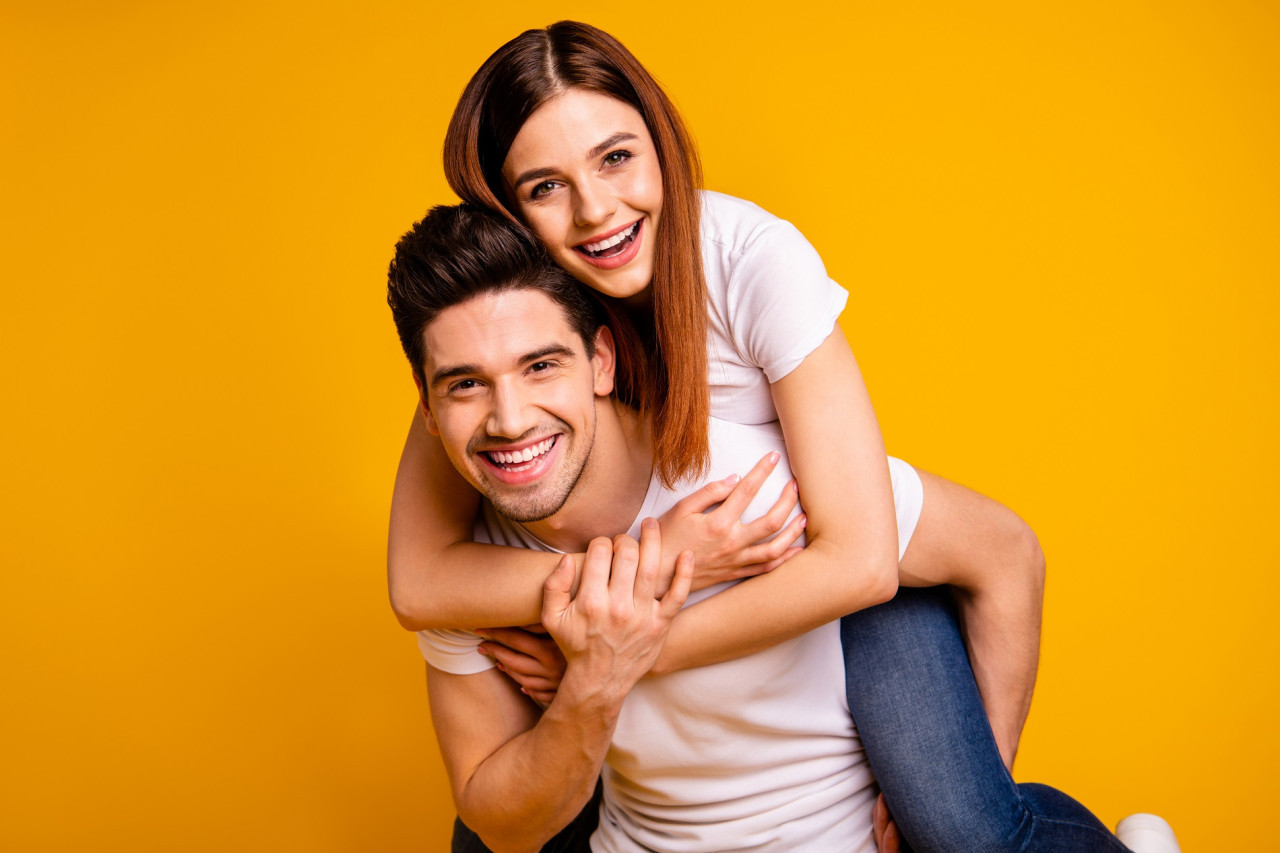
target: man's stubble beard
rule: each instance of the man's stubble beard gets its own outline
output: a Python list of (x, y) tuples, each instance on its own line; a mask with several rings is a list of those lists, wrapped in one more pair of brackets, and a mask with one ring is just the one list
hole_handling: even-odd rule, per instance
[[(484, 495), (501, 515), (514, 522), (524, 524), (539, 522), (551, 517), (560, 511), (578, 486), (589, 464), (594, 445), (597, 423), (596, 413), (593, 406), (589, 437), (580, 463), (574, 471), (561, 471), (560, 480), (551, 494), (537, 497), (521, 497), (517, 495), (488, 494)], [(562, 421), (565, 427), (564, 435), (574, 432)]]

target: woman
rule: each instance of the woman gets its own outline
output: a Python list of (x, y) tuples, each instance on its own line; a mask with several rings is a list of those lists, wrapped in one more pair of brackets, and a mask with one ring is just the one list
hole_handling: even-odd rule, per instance
[[(937, 596), (902, 600), (844, 621), (850, 702), (874, 769), (908, 839), (923, 849), (1125, 850), (1082, 806), (1050, 789), (1013, 785), (1007, 771), (1029, 703), (1036, 655), (1042, 563), (1033, 535), (1010, 511), (961, 487), (922, 473), (923, 513), (900, 567), (883, 444), (858, 368), (838, 327), (812, 328), (810, 315), (786, 316), (790, 306), (823, 303), (831, 321), (844, 302), (811, 248), (795, 230), (744, 202), (698, 191), (696, 156), (674, 108), (626, 48), (594, 28), (566, 22), (513, 39), (485, 63), (463, 94), (445, 142), (449, 182), (464, 200), (502, 211), (530, 229), (563, 267), (628, 313), (648, 343), (648, 363), (635, 366), (640, 405), (654, 417), (655, 470), (671, 485), (705, 464), (707, 414), (748, 423), (781, 420), (808, 509), (808, 546), (783, 565), (714, 598), (676, 620), (660, 670), (699, 665), (752, 652), (883, 600), (899, 573), (909, 584), (955, 583), (982, 698), (969, 675), (957, 625)], [(527, 623), (537, 618), (539, 582), (554, 566), (548, 556), (469, 543), (476, 499), (415, 419), (397, 476), (389, 561), (393, 605), (407, 628)], [(706, 489), (684, 507), (683, 518), (664, 519), (663, 544), (699, 553), (703, 585), (776, 566), (786, 542), (754, 545), (759, 530), (743, 526), (727, 539), (699, 528), (700, 510), (725, 496)], [(948, 733), (966, 777), (944, 777), (891, 718), (904, 709), (920, 731)], [(919, 697), (886, 705), (877, 698), (883, 677), (901, 677), (921, 647), (947, 647), (953, 654), (939, 671), (898, 685)], [(497, 580), (481, 592), (468, 585), (467, 568), (479, 558), (495, 569)], [(964, 595), (980, 581), (1002, 593), (997, 600)], [(1012, 645), (1022, 651), (1008, 667), (1009, 657), (989, 652)], [(985, 729), (984, 698), (996, 738)]]

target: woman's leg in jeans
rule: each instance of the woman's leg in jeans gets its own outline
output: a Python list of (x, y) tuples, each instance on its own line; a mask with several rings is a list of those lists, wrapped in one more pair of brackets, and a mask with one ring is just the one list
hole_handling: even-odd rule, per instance
[(841, 622), (849, 704), (871, 766), (902, 835), (916, 853), (955, 851), (1078, 853), (1127, 850), (1085, 807), (1058, 791), (1041, 785), (1015, 784), (1000, 758), (964, 647), (949, 588), (901, 589), (893, 601), (845, 617)]

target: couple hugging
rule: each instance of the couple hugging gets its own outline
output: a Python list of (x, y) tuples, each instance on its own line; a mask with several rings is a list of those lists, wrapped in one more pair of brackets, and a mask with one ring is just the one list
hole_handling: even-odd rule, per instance
[[(1149, 815), (1129, 819), (1124, 844), (1078, 803), (1050, 787), (1014, 784), (1009, 773), (1034, 681), (1043, 564), (1031, 533), (1007, 508), (886, 456), (857, 366), (836, 323), (846, 297), (796, 230), (747, 202), (697, 190), (696, 157), (677, 113), (643, 68), (617, 41), (587, 25), (566, 22), (519, 36), (488, 59), (464, 92), (445, 143), (450, 183), (469, 204), (434, 210), (398, 243), (387, 296), (422, 399), (396, 478), (389, 560), (392, 602), (403, 625), (420, 630), (434, 723), (460, 815), (454, 850), (1073, 850), (1177, 850), (1170, 832)], [(555, 646), (531, 632), (476, 628), (541, 622)], [(790, 469), (802, 484), (806, 512), (800, 513)]]

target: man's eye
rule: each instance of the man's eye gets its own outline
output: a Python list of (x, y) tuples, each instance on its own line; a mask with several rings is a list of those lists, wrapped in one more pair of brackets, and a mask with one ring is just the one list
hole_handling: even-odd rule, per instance
[(543, 372), (550, 369), (555, 365), (549, 361), (541, 361), (533, 364), (529, 367), (531, 372)]
[(478, 383), (473, 379), (465, 379), (454, 383), (449, 387), (449, 391), (451, 392), (467, 391), (478, 387)]

